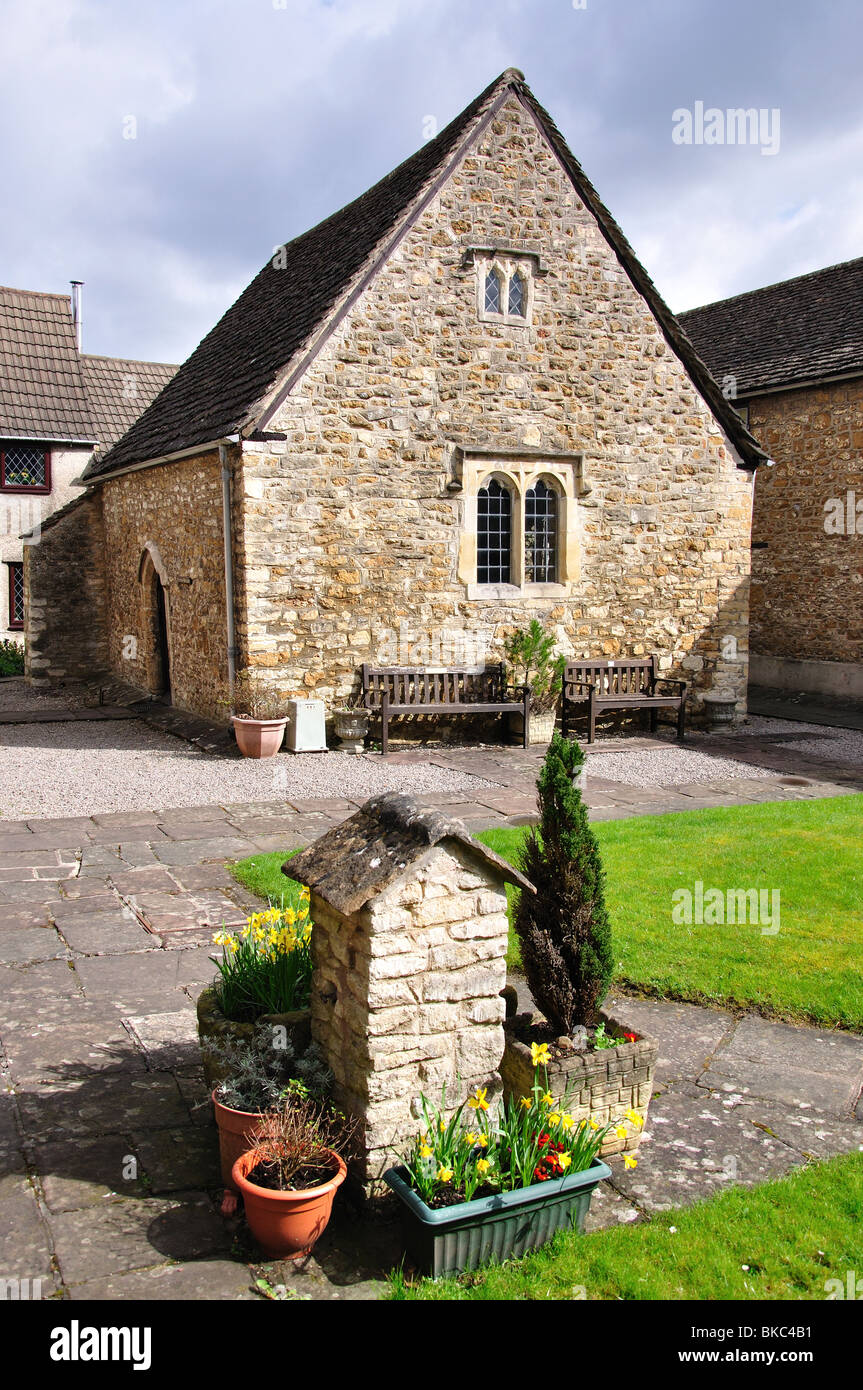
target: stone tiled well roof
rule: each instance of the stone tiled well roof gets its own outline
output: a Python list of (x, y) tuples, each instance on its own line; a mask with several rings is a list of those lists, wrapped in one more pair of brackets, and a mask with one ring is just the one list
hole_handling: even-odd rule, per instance
[(532, 112), (637, 290), (644, 296), (667, 341), (688, 370), (691, 379), (738, 450), (745, 465), (756, 466), (765, 456), (695, 351), (550, 118), (531, 93), (519, 71), (509, 68), (432, 140), (363, 195), (284, 247), (283, 254), (270, 260), (121, 441), (107, 455), (91, 464), (87, 476), (93, 478), (195, 448), (238, 433), (249, 435), (265, 426), (277, 403), (302, 372), (313, 346), (337, 320), (386, 256), (391, 243), (432, 195), (463, 147), (513, 92)]
[(95, 442), (96, 437), (78, 355), (69, 296), (0, 287), (0, 435), (64, 442)]
[(83, 377), (99, 445), (96, 457), (100, 457), (118, 442), (176, 373), (177, 365), (129, 360), (84, 354), (81, 358)]
[(735, 376), (737, 395), (863, 371), (863, 258), (859, 258), (679, 314), (678, 319), (717, 379)]
[(368, 800), (353, 817), (331, 830), (301, 854), (287, 861), (282, 872), (316, 891), (336, 909), (350, 916), (406, 873), (410, 866), (438, 844), (454, 841), (487, 869), (497, 879), (533, 893), (533, 886), (513, 866), (471, 836), (461, 820), (419, 806), (411, 797), (396, 793), (390, 793)]

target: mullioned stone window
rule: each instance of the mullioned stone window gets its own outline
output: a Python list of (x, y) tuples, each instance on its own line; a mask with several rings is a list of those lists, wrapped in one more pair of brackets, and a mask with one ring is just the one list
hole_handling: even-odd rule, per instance
[(460, 539), (458, 576), (470, 599), (503, 599), (521, 596), (568, 597), (579, 576), (581, 554), (579, 500), (591, 490), (584, 484), (582, 456), (557, 456), (545, 458), (509, 458), (460, 449), (457, 464), (463, 496), (463, 527)]
[(478, 312), (481, 322), (499, 322), (518, 327), (526, 327), (531, 323), (533, 304), (533, 281), (530, 258), (499, 254), (489, 255), (480, 253), (476, 255)]

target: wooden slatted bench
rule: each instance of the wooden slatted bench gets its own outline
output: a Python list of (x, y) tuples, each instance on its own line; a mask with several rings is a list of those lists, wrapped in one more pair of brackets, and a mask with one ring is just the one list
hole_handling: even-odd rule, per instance
[(440, 716), (521, 713), (524, 721), (523, 747), (528, 747), (530, 686), (509, 689), (506, 680), (506, 667), (503, 662), (479, 672), (461, 669), (431, 671), (403, 668), (374, 668), (365, 662), (362, 666), (363, 705), (369, 710), (380, 710), (382, 721), (382, 755), (387, 753), (390, 718), (400, 715), (436, 715)]
[[(576, 707), (587, 704), (589, 744), (595, 741), (596, 715), (613, 710), (643, 709), (649, 712), (651, 730), (655, 731), (659, 709), (677, 710), (677, 735), (681, 741), (684, 737), (687, 682), (661, 677), (657, 669), (657, 656), (646, 659), (582, 660), (568, 663), (565, 667), (562, 704), (562, 725), (564, 734), (568, 733), (571, 717)], [(657, 686), (678, 686), (678, 693), (660, 693)]]

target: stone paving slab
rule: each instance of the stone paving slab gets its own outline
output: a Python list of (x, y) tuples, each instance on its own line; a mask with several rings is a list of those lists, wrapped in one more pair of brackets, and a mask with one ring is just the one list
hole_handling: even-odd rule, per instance
[(93, 1138), (78, 1138), (31, 1145), (28, 1156), (39, 1178), (48, 1212), (56, 1215), (102, 1205), (106, 1200), (118, 1196), (147, 1197), (148, 1191), (143, 1163), (134, 1170), (129, 1160), (137, 1158), (131, 1135), (115, 1134)]
[(45, 1280), (49, 1288), (53, 1288), (52, 1247), (49, 1234), (42, 1216), (34, 1190), (28, 1178), (19, 1174), (0, 1175), (0, 1268), (11, 1277)]
[(188, 1111), (174, 1078), (169, 1075), (145, 1074), (98, 1074), (56, 1082), (49, 1081), (20, 1090), (19, 1103), (26, 1134), (59, 1140), (73, 1136), (91, 1138), (107, 1134), (125, 1133), (132, 1129), (175, 1127), (190, 1123)]
[(704, 1071), (711, 1057), (735, 1025), (735, 1016), (725, 1011), (672, 1002), (615, 997), (606, 1006), (621, 1023), (629, 1024), (634, 1031), (649, 1034), (660, 1045), (656, 1073), (657, 1082), (684, 1079), (694, 1082)]
[(76, 969), (87, 999), (111, 1003), (127, 1014), (134, 1015), (162, 1011), (172, 990), (178, 992), (177, 1007), (183, 1003), (178, 993), (189, 980), (182, 957), (186, 953), (169, 953), (158, 950), (126, 954), (121, 956), (86, 957), (76, 960)]
[(144, 1268), (166, 1259), (189, 1260), (224, 1254), (230, 1247), (230, 1237), (205, 1193), (176, 1198), (121, 1199), (105, 1202), (102, 1206), (49, 1215), (48, 1222), (64, 1282), (75, 1285), (89, 1279), (116, 1275), (122, 1271)]
[(202, 1259), (190, 1263), (164, 1264), (150, 1268), (117, 1274), (72, 1285), (69, 1290), (70, 1300), (105, 1301), (143, 1300), (150, 1301), (195, 1301), (202, 1300), (229, 1301), (260, 1301), (252, 1286), (252, 1279), (247, 1264), (226, 1260)]
[(196, 1018), (188, 1009), (124, 1018), (124, 1024), (137, 1042), (146, 1058), (147, 1065), (153, 1071), (173, 1071), (178, 1068), (199, 1067), (200, 1063)]
[(119, 1016), (89, 1005), (79, 1005), (65, 1008), (62, 1014), (55, 1010), (49, 1023), (37, 1017), (12, 1029), (2, 1028), (2, 1038), (12, 1080), (21, 1084), (91, 1075), (105, 1075), (109, 1073), (143, 1073), (146, 1068), (144, 1058), (122, 1026)]

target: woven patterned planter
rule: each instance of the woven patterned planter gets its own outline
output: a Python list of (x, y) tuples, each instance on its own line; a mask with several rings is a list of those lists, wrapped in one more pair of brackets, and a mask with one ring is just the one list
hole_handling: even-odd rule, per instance
[(406, 1250), (419, 1270), (434, 1277), (456, 1274), (523, 1254), (549, 1241), (560, 1229), (582, 1231), (592, 1194), (599, 1182), (611, 1177), (611, 1170), (598, 1159), (584, 1172), (440, 1209), (431, 1209), (410, 1186), (405, 1168), (388, 1169), (383, 1178), (402, 1202)]
[[(612, 1048), (570, 1053), (548, 1065), (549, 1090), (559, 1099), (568, 1087), (571, 1095), (568, 1108), (576, 1120), (592, 1117), (602, 1126), (609, 1121), (624, 1121), (626, 1110), (633, 1109), (646, 1121), (652, 1091), (658, 1044), (640, 1035), (636, 1041), (622, 1041)], [(533, 1015), (523, 1014), (507, 1020), (505, 1027), (505, 1054), (500, 1068), (506, 1096), (529, 1096), (534, 1082), (534, 1068), (531, 1060), (530, 1033)], [(601, 1156), (637, 1151), (642, 1130), (629, 1124), (626, 1139), (619, 1138), (612, 1129), (601, 1148)], [(624, 1029), (617, 1021), (604, 1014), (607, 1036), (622, 1036)]]

